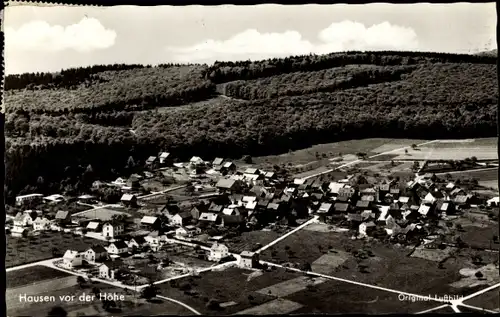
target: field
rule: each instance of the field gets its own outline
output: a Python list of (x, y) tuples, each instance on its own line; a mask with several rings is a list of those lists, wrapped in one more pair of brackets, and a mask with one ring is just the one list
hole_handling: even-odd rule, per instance
[(126, 213), (106, 208), (101, 208), (99, 209), (89, 209), (89, 210), (85, 212), (79, 213), (77, 214), (72, 217), (76, 218), (99, 219), (103, 221), (107, 221), (112, 219), (112, 216), (117, 215), (121, 215), (125, 214), (126, 216)]
[[(253, 271), (236, 268), (230, 268), (218, 272), (214, 271), (201, 273), (198, 277), (185, 278), (178, 281), (177, 287), (174, 287), (168, 283), (158, 285), (161, 290), (161, 294), (181, 301), (191, 306), (203, 314), (212, 315), (224, 315), (233, 314), (249, 308), (257, 306), (275, 299), (275, 296), (267, 294), (262, 294), (257, 291), (266, 287), (300, 276), (299, 274), (286, 272), (283, 270), (274, 270), (270, 272), (265, 272), (261, 275), (255, 276), (251, 275)], [(219, 309), (212, 309), (207, 306), (207, 302), (211, 299), (215, 300), (220, 303), (236, 302), (235, 304)], [(191, 292), (185, 292), (190, 289)]]
[(231, 252), (236, 253), (240, 253), (243, 251), (251, 251), (255, 249), (259, 248), (259, 244), (263, 246), (273, 241), (279, 237), (279, 234), (273, 231), (259, 231), (243, 232), (241, 236), (234, 238), (224, 242), (225, 245), (229, 248)]
[(6, 288), (13, 288), (31, 284), (34, 283), (55, 278), (66, 277), (71, 275), (68, 273), (50, 268), (43, 266), (34, 266), (14, 271), (6, 272)]
[(500, 307), (500, 303), (499, 290), (500, 289), (496, 288), (471, 299), (464, 302), (466, 304), (468, 304), (474, 306), (488, 309), (493, 310), (499, 309)]
[[(357, 258), (350, 252), (363, 248), (363, 242), (359, 240), (350, 240), (346, 233), (324, 232), (301, 230), (286, 238), (270, 248), (262, 252), (261, 259), (275, 263), (286, 262), (304, 262), (312, 263), (325, 254), (334, 254), (340, 258), (344, 258), (345, 253), (335, 254), (335, 250), (344, 251), (349, 255), (348, 259), (335, 269), (332, 266), (330, 274), (334, 276), (396, 289), (419, 294), (455, 294), (463, 292), (470, 293), (470, 289), (454, 289), (450, 284), (461, 279), (459, 270), (467, 266), (470, 258), (466, 256), (448, 260), (445, 264), (445, 269), (439, 269), (436, 262), (419, 258), (409, 257), (410, 250), (408, 249), (380, 243), (372, 242), (369, 248), (372, 253), (370, 257), (363, 259)], [(365, 267), (364, 271), (360, 271), (360, 265)]]
[(94, 244), (108, 245), (106, 242), (80, 236), (76, 236), (71, 233), (57, 232), (44, 232), (38, 236), (30, 239), (22, 238), (16, 238), (8, 237), (7, 250), (5, 262), (7, 267), (11, 267), (27, 263), (35, 262), (48, 259), (53, 258), (52, 249), (57, 248), (61, 255), (68, 249), (76, 249), (82, 251)]
[[(283, 165), (292, 164), (290, 165), (305, 164), (318, 160), (318, 157), (323, 158), (334, 159), (349, 154), (354, 155), (360, 152), (366, 153), (370, 156), (386, 151), (403, 147), (416, 143), (421, 143), (426, 141), (420, 140), (394, 139), (375, 138), (371, 139), (367, 139), (343, 141), (339, 142), (315, 145), (308, 148), (287, 153), (287, 154), (256, 157), (253, 158), (254, 163), (263, 166)], [(344, 161), (349, 161), (347, 157), (343, 157)]]

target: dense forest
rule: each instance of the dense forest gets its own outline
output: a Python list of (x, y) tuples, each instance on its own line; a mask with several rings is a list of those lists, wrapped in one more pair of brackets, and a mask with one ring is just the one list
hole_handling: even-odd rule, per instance
[(495, 57), (485, 56), (400, 52), (348, 52), (321, 56), (311, 55), (252, 62), (218, 62), (212, 66), (167, 64), (158, 66), (124, 65), (99, 66), (66, 70), (56, 74), (25, 74), (6, 77), (6, 191), (8, 200), (19, 194), (36, 191), (44, 193), (62, 192), (85, 192), (95, 179), (105, 180), (119, 176), (142, 164), (148, 156), (166, 149), (182, 160), (195, 155), (208, 159), (218, 156), (238, 158), (244, 155), (277, 154), (321, 143), (369, 137), (412, 138), (423, 139), (485, 137), (496, 136), (498, 92)]

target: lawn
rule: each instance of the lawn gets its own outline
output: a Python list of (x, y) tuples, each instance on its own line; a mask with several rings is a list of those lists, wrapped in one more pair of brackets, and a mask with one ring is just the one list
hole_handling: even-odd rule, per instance
[(402, 298), (399, 298), (397, 294), (332, 280), (289, 295), (284, 298), (308, 307), (293, 313), (305, 313), (313, 311), (318, 313), (331, 314), (348, 314), (352, 313), (371, 314), (402, 313), (413, 313), (435, 307), (440, 304), (436, 302), (426, 301), (413, 301)]
[(499, 288), (496, 288), (473, 298), (464, 302), (466, 304), (474, 306), (492, 310), (499, 309), (500, 307), (500, 303)]
[(262, 246), (266, 245), (271, 242), (275, 240), (281, 235), (276, 232), (272, 231), (263, 231), (258, 231), (245, 232), (239, 236), (224, 242), (225, 245), (229, 248), (231, 252), (240, 254), (243, 251), (251, 251), (260, 248), (258, 244)]
[(7, 237), (7, 250), (5, 262), (7, 267), (11, 267), (23, 264), (40, 261), (53, 258), (52, 249), (57, 248), (61, 255), (68, 249), (82, 251), (94, 244), (107, 245), (107, 242), (80, 236), (73, 235), (72, 233), (56, 232), (42, 232), (39, 236), (28, 238), (19, 238)]
[[(371, 139), (352, 140), (333, 143), (319, 144), (308, 148), (295, 151), (280, 155), (274, 155), (252, 158), (255, 164), (272, 166), (291, 163), (292, 165), (303, 164), (318, 160), (317, 156), (328, 158), (335, 158), (347, 154), (355, 154), (361, 152), (371, 155), (377, 154), (376, 149), (379, 148), (385, 144), (406, 144), (410, 145), (416, 141), (414, 140), (406, 140), (390, 139), (375, 138)], [(398, 145), (395, 148), (402, 147)]]
[(91, 209), (86, 212), (79, 213), (77, 216), (73, 216), (76, 218), (98, 219), (102, 220), (103, 221), (107, 221), (111, 220), (114, 215), (128, 215), (126, 214), (128, 213), (119, 211), (106, 208), (102, 208), (98, 209)]
[(416, 148), (416, 150), (410, 149), (405, 154), (404, 150), (396, 151), (392, 154), (398, 155), (394, 159), (403, 160), (462, 160), (474, 156), (479, 160), (493, 160), (498, 159), (497, 147), (488, 146), (488, 145), (467, 146), (461, 145), (463, 146), (444, 147), (439, 143), (435, 143)]
[[(261, 259), (275, 263), (285, 262), (302, 263), (307, 262), (311, 264), (325, 254), (335, 253), (328, 250), (330, 248), (349, 253), (351, 257), (329, 274), (334, 276), (414, 293), (419, 294), (461, 294), (462, 290), (453, 288), (450, 284), (461, 279), (459, 270), (467, 266), (467, 262), (471, 258), (460, 257), (446, 261), (443, 269), (439, 269), (436, 262), (420, 258), (409, 257), (410, 249), (375, 242), (371, 242), (366, 246), (372, 251), (373, 256), (363, 259), (356, 258), (350, 253), (363, 247), (363, 242), (359, 240), (351, 240), (347, 233), (324, 232), (317, 232), (305, 230), (300, 230), (261, 253)], [(360, 269), (360, 265), (366, 268), (363, 273)], [(470, 289), (463, 291), (468, 294)]]
[[(143, 299), (137, 299), (138, 295), (132, 292), (111, 286), (107, 284), (96, 283), (88, 285), (83, 289), (76, 285), (56, 290), (42, 291), (32, 295), (46, 295), (55, 296), (56, 302), (38, 303), (24, 303), (16, 305), (8, 305), (8, 309), (7, 314), (14, 316), (46, 316), (49, 310), (55, 306), (60, 306), (71, 315), (75, 316), (79, 312), (88, 315), (110, 315), (103, 309), (101, 301), (97, 298), (88, 302), (79, 300), (79, 296), (84, 293), (88, 295), (92, 293), (92, 287), (98, 287), (102, 293), (110, 293), (123, 294), (125, 297), (125, 301), (116, 301), (121, 309), (116, 312), (112, 312), (113, 316), (148, 315), (162, 314), (183, 315), (193, 315), (190, 311), (180, 305), (164, 300), (159, 300), (152, 303), (145, 302)], [(75, 301), (61, 301), (59, 295), (75, 295)]]
[(483, 226), (463, 226), (463, 231), (459, 233), (460, 236), (464, 242), (473, 247), (482, 248), (490, 248), (498, 250), (500, 249), (500, 244), (496, 243), (493, 243), (493, 236), (499, 234), (499, 227), (498, 223), (496, 224), (491, 224)]
[(37, 266), (39, 265), (30, 267), (14, 271), (6, 272), (6, 288), (12, 288), (26, 285), (49, 279), (71, 276), (68, 273), (50, 268), (43, 266)]
[[(161, 295), (173, 298), (181, 301), (189, 305), (204, 314), (211, 315), (224, 315), (233, 314), (249, 308), (257, 306), (275, 299), (273, 295), (257, 293), (257, 291), (266, 287), (300, 276), (300, 274), (286, 272), (280, 269), (269, 272), (264, 272), (262, 275), (253, 277), (250, 275), (253, 271), (236, 268), (229, 268), (223, 271), (214, 272), (216, 271), (202, 273), (197, 277), (184, 278), (179, 280), (176, 288), (169, 283), (159, 284), (161, 291)], [(208, 308), (207, 303), (210, 299), (214, 299), (220, 303), (235, 302), (236, 304), (218, 310)], [(189, 288), (185, 285), (190, 285), (190, 288), (193, 293), (188, 294), (183, 290)]]

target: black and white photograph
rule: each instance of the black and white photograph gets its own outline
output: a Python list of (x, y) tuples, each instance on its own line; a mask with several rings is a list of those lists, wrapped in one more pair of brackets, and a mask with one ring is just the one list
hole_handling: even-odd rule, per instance
[(87, 316), (236, 315), (500, 313), (499, 232), (497, 18), (496, 3), (404, 4), (375, 3), (365, 4), (91, 6), (10, 1), (3, 12), (4, 66), (3, 100), (5, 147), (6, 316), (65, 317)]

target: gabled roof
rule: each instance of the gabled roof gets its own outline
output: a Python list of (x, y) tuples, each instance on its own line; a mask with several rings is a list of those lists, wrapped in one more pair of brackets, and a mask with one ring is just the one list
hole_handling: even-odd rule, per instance
[(425, 205), (421, 205), (419, 209), (418, 210), (419, 213), (423, 215), (427, 215), (428, 211), (429, 213), (430, 207), (430, 206)]
[(109, 268), (110, 269), (117, 269), (124, 265), (122, 261), (119, 259), (114, 259), (116, 260), (111, 260), (103, 261), (101, 265), (101, 266), (105, 266)]
[(244, 202), (251, 202), (256, 201), (256, 198), (258, 197), (252, 196), (243, 196), (241, 200)]
[(95, 252), (96, 253), (106, 253), (107, 251), (103, 246), (99, 245), (96, 245), (91, 247), (87, 250), (91, 250)]
[(331, 211), (332, 205), (331, 203), (322, 203), (319, 208), (318, 211), (320, 213), (327, 213)]
[(347, 220), (350, 221), (355, 221), (360, 222), (364, 219), (363, 218), (361, 214), (357, 214), (349, 213), (347, 216)]
[(342, 188), (346, 185), (341, 183), (335, 182), (331, 182), (328, 187), (331, 193), (338, 194), (341, 188)]
[(257, 253), (253, 252), (247, 251), (242, 251), (240, 255), (242, 257), (246, 257), (250, 258), (254, 256)]
[(213, 162), (212, 161), (212, 165), (221, 165), (223, 163), (224, 159), (222, 158), (215, 158)]
[(243, 222), (243, 218), (239, 215), (229, 215), (223, 214), (222, 217), (224, 224), (234, 224), (241, 223)]
[(257, 205), (257, 201), (252, 201), (254, 202), (248, 202), (245, 206), (245, 208), (251, 210), (255, 209)]
[(150, 156), (146, 161), (147, 163), (151, 163), (155, 161), (156, 159), (156, 157), (154, 156)]
[(404, 196), (400, 196), (398, 200), (400, 201), (398, 202), (404, 203), (408, 203), (410, 199), (410, 197)]
[(264, 176), (267, 178), (271, 178), (276, 176), (276, 173), (274, 172), (265, 172)]
[(123, 241), (119, 240), (121, 241), (116, 241), (110, 244), (111, 245), (109, 246), (114, 245), (119, 249), (121, 249), (128, 248), (127, 244)]
[(370, 187), (371, 188), (366, 188), (360, 191), (361, 194), (375, 194), (376, 192), (376, 190), (375, 189)]
[(349, 208), (349, 204), (345, 203), (335, 203), (334, 207), (335, 211), (337, 211), (346, 212)]
[(449, 209), (450, 205), (451, 204), (447, 202), (443, 202), (441, 201), (439, 202), (438, 202), (436, 206), (437, 210), (442, 211), (447, 211)]
[(182, 212), (181, 212), (176, 215), (177, 216), (181, 217), (183, 219), (187, 219), (192, 218), (192, 216), (190, 212), (186, 211)]
[(145, 216), (140, 220), (141, 224), (154, 224), (158, 219), (157, 217), (149, 216)]
[(217, 214), (208, 212), (205, 212), (201, 214), (199, 218), (200, 221), (211, 221), (213, 222), (217, 220), (218, 216)]
[(63, 211), (61, 210), (57, 212), (55, 219), (60, 219), (64, 220), (68, 218), (70, 215), (68, 211)]
[(369, 207), (371, 202), (366, 200), (360, 200), (356, 203), (356, 207), (361, 208), (365, 208)]
[(217, 213), (222, 211), (224, 207), (213, 202), (209, 205), (208, 211), (212, 212), (216, 212)]
[(236, 180), (232, 179), (222, 178), (217, 182), (216, 187), (219, 188), (228, 189), (232, 189), (236, 183)]
[(398, 188), (392, 188), (391, 190), (390, 188), (390, 193), (393, 194), (398, 194), (400, 193), (400, 189)]
[(247, 168), (244, 172), (244, 174), (258, 174), (261, 172), (256, 168)]
[(225, 162), (223, 165), (223, 167), (228, 168), (235, 165), (233, 162)]
[(453, 189), (450, 194), (452, 195), (456, 195), (462, 192), (466, 192), (462, 189), (457, 187), (458, 188)]
[(373, 201), (375, 200), (374, 196), (370, 195), (363, 195), (361, 198), (361, 200), (368, 201)]
[(169, 155), (170, 157), (170, 153), (166, 152), (162, 152), (159, 157), (163, 159), (168, 158)]
[(191, 163), (202, 163), (203, 161), (200, 157), (196, 156), (193, 156), (190, 160)]
[(132, 194), (125, 194), (121, 197), (121, 201), (129, 201), (133, 200), (136, 196)]
[(275, 203), (270, 203), (267, 205), (267, 209), (276, 210), (278, 210), (280, 206), (279, 204)]
[(92, 230), (94, 230), (98, 228), (100, 224), (100, 223), (96, 221), (92, 221), (90, 222), (89, 222), (86, 228)]

